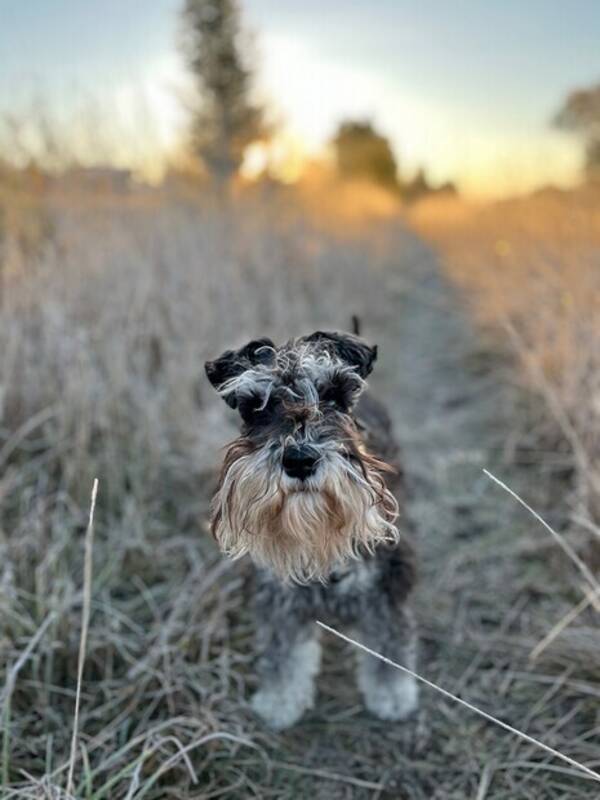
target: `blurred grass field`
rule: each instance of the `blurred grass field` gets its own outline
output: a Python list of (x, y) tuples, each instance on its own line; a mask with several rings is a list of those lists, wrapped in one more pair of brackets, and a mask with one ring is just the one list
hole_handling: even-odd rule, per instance
[[(50, 191), (41, 198), (17, 186), (4, 194), (1, 320), (1, 494), (0, 581), (2, 669), (5, 679), (40, 626), (53, 619), (40, 643), (5, 692), (1, 781), (4, 795), (27, 776), (48, 776), (33, 792), (53, 797), (64, 778), (64, 759), (68, 752), (81, 601), (82, 536), (92, 480), (100, 478), (92, 612), (82, 727), (87, 731), (89, 754), (81, 765), (79, 796), (119, 797), (139, 760), (152, 772), (168, 751), (202, 732), (242, 736), (240, 665), (250, 657), (248, 631), (230, 626), (229, 615), (248, 602), (240, 593), (240, 578), (230, 564), (221, 562), (203, 530), (219, 449), (233, 434), (233, 424), (203, 379), (203, 362), (228, 346), (260, 334), (281, 338), (323, 325), (344, 328), (352, 312), (372, 316), (386, 303), (382, 256), (371, 239), (357, 232), (347, 241), (314, 225), (299, 205), (282, 196), (275, 217), (272, 200), (251, 197), (226, 213), (177, 196), (143, 190), (127, 196)], [(187, 773), (187, 759), (174, 767)], [(224, 736), (227, 749), (239, 747)]]
[(589, 533), (589, 555), (595, 566), (600, 565), (598, 528), (600, 505), (600, 184), (591, 183), (573, 191), (545, 190), (530, 196), (482, 205), (431, 200), (418, 207), (411, 216), (418, 230), (437, 247), (450, 277), (459, 286), (480, 326), (490, 329), (504, 342), (515, 362), (515, 379), (532, 394), (532, 430), (524, 432), (530, 452), (538, 452), (540, 464), (561, 460), (565, 475), (570, 475), (572, 491), (569, 497), (572, 523)]
[[(379, 386), (401, 425), (413, 376), (400, 370), (397, 351), (412, 364), (424, 348), (444, 345), (473, 379), (473, 397), (455, 399), (461, 371), (414, 378), (435, 395), (437, 379), (447, 374), (447, 410), (420, 423), (419, 441), (406, 446), (411, 460), (430, 447), (444, 476), (454, 468), (443, 429), (457, 412), (473, 437), (493, 420), (489, 396), (507, 389), (515, 404), (496, 417), (490, 452), (505, 471), (531, 481), (531, 491), (592, 568), (598, 557), (598, 483), (600, 207), (595, 194), (533, 198), (491, 208), (421, 207), (406, 215), (386, 193), (318, 184), (292, 189), (254, 188), (241, 193), (226, 212), (182, 192), (140, 187), (125, 194), (4, 185), (2, 199), (2, 287), (0, 299), (0, 632), (2, 703), (0, 796), (20, 798), (65, 798), (81, 625), (83, 545), (92, 480), (99, 478), (90, 626), (83, 685), (74, 797), (81, 798), (337, 797), (422, 798), (596, 797), (596, 787), (567, 769), (536, 760), (537, 755), (431, 696), (419, 721), (392, 729), (360, 712), (339, 648), (330, 643), (323, 704), (292, 733), (275, 736), (260, 726), (245, 703), (254, 679), (247, 568), (221, 560), (205, 530), (207, 503), (220, 446), (235, 433), (233, 422), (202, 380), (203, 361), (227, 347), (259, 334), (279, 339), (317, 328), (348, 328), (351, 313), (363, 318), (366, 334), (383, 345)], [(424, 577), (419, 611), (424, 631), (423, 673), (484, 706), (598, 769), (600, 658), (597, 615), (592, 602), (536, 665), (527, 664), (527, 654), (581, 596), (568, 559), (539, 538), (531, 519), (514, 524), (495, 494), (482, 499), (474, 486), (470, 502), (487, 517), (483, 534), (469, 516), (444, 541), (435, 523), (420, 545)], [(403, 339), (420, 282), (437, 279), (435, 257), (408, 228), (434, 243), (458, 293), (441, 299), (474, 312), (453, 343), (432, 329), (446, 312), (432, 311), (431, 341)], [(424, 529), (445, 503), (463, 518), (455, 484), (436, 475), (422, 517)], [(473, 353), (451, 351), (471, 335)]]

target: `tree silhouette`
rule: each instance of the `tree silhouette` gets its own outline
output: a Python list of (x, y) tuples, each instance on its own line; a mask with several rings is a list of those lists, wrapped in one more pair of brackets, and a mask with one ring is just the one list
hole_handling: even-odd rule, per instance
[(386, 138), (375, 130), (371, 122), (365, 121), (350, 120), (341, 123), (332, 141), (335, 152), (338, 172), (345, 179), (365, 179), (389, 189), (398, 190), (398, 169), (396, 160), (389, 142)]
[(210, 173), (221, 185), (226, 185), (236, 173), (242, 161), (245, 148), (252, 142), (261, 138), (266, 131), (263, 109), (252, 100), (253, 72), (247, 62), (247, 44), (244, 40), (238, 3), (234, 0), (186, 0), (183, 11), (184, 29), (183, 50), (194, 79), (198, 93), (198, 103), (194, 109), (193, 128), (193, 140), (195, 149)]
[(563, 105), (552, 120), (553, 124), (560, 129), (576, 133), (583, 138), (585, 150), (585, 158), (584, 165), (586, 176), (591, 179), (600, 178), (600, 83), (588, 88), (576, 90), (569, 94)]

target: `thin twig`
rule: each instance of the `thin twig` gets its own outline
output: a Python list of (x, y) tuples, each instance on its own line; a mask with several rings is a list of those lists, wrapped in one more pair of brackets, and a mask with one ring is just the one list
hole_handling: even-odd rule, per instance
[(481, 775), (477, 793), (475, 800), (485, 800), (488, 793), (496, 766), (493, 762), (490, 762), (485, 765)]
[(7, 675), (4, 690), (0, 697), (2, 728), (2, 746), (0, 754), (2, 764), (0, 777), (1, 785), (5, 788), (8, 783), (9, 769), (11, 703), (12, 694), (19, 673), (31, 655), (33, 651), (55, 617), (55, 612), (50, 612), (29, 642)]
[(578, 568), (594, 591), (600, 592), (600, 585), (591, 571), (563, 536), (556, 531), (530, 506), (512, 489), (486, 469), (483, 469), (484, 474), (492, 480), (525, 508), (551, 534), (563, 550)]
[(5, 685), (5, 689), (0, 697), (0, 703), (3, 703), (11, 694), (19, 672), (30, 657), (33, 651), (51, 623), (56, 616), (56, 612), (53, 611), (48, 614), (15, 663), (8, 673)]
[(379, 659), (385, 663), (401, 671), (440, 693), (444, 696), (465, 707), (487, 720), (492, 722), (528, 742), (535, 745), (548, 753), (577, 768), (588, 777), (600, 783), (600, 774), (570, 757), (500, 720), (439, 686), (410, 669), (391, 660), (320, 621), (316, 620), (317, 625), (363, 651)]
[(92, 579), (92, 564), (94, 521), (94, 516), (98, 487), (98, 479), (94, 479), (91, 496), (91, 500), (89, 517), (85, 540), (84, 573), (83, 596), (82, 625), (79, 650), (76, 695), (72, 738), (71, 743), (70, 759), (66, 790), (67, 796), (72, 795), (74, 770), (76, 760), (79, 722), (81, 692), (90, 614)]
[(586, 595), (577, 605), (573, 607), (561, 618), (532, 650), (528, 657), (533, 663), (561, 632), (590, 605), (595, 606), (595, 602), (600, 596), (600, 589), (593, 592), (586, 588)]
[(19, 445), (32, 431), (52, 418), (56, 413), (56, 407), (51, 406), (43, 409), (25, 421), (10, 437), (4, 444), (0, 450), (0, 466), (4, 465), (14, 451)]

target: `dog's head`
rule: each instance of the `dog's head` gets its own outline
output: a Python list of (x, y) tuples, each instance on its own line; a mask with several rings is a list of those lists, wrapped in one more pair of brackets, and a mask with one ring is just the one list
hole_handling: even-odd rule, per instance
[(238, 350), (230, 350), (205, 366), (210, 382), (230, 407), (238, 410), (242, 421), (242, 435), (227, 447), (219, 484), (212, 506), (212, 530), (222, 550), (235, 558), (248, 552), (258, 565), (269, 567), (284, 580), (305, 581), (326, 578), (330, 571), (364, 551), (370, 552), (379, 542), (397, 540), (397, 504), (381, 476), (388, 466), (366, 451), (352, 412), (376, 360), (377, 350), (352, 334), (317, 332), (277, 347), (269, 338), (254, 340)]

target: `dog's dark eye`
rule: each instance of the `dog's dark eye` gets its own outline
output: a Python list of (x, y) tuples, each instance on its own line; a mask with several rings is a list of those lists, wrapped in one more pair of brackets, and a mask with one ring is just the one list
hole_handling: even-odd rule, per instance
[(275, 404), (276, 401), (271, 397), (263, 408), (264, 398), (257, 394), (251, 394), (239, 399), (238, 406), (239, 412), (244, 422), (250, 425), (254, 426), (267, 424), (273, 416)]
[(322, 405), (332, 407), (342, 411), (346, 412), (354, 405), (360, 386), (356, 381), (346, 378), (334, 379), (319, 390), (319, 397)]
[(328, 387), (320, 392), (319, 396), (321, 404), (339, 407), (343, 407), (345, 404), (345, 397), (343, 392), (336, 387)]
[(252, 394), (244, 395), (238, 399), (238, 407), (240, 414), (245, 421), (248, 421), (255, 412), (259, 410), (263, 402), (263, 399), (259, 394)]

